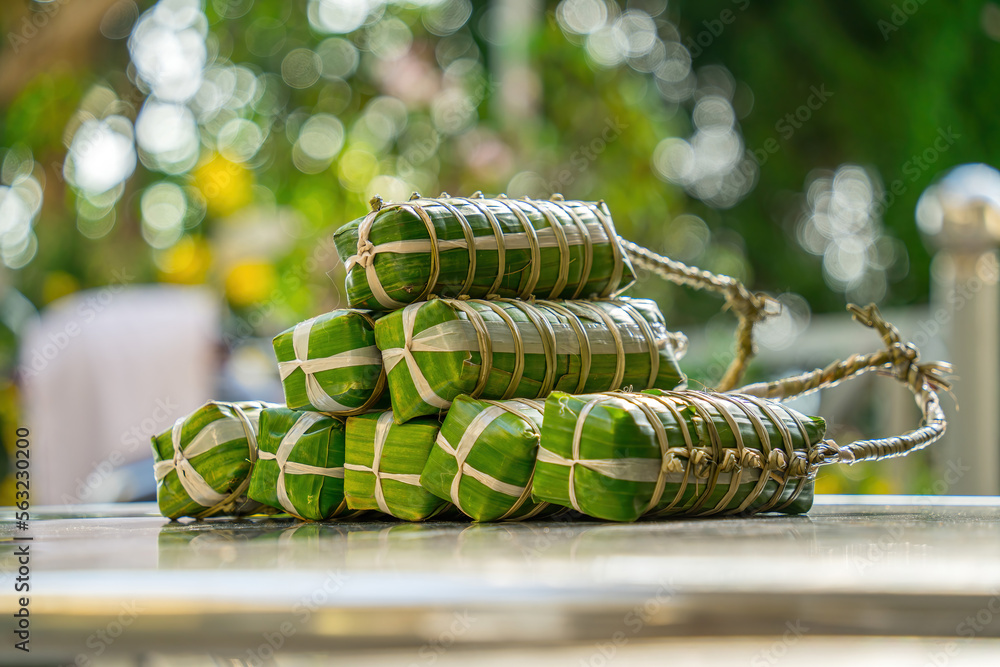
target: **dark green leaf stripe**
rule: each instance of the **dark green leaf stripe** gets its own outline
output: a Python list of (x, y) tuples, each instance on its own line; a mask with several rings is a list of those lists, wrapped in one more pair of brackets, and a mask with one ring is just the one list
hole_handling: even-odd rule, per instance
[(374, 211), (340, 228), (334, 236), (338, 252), (347, 269), (346, 288), (351, 307), (390, 310), (436, 295), (454, 297), (465, 295), (482, 298), (487, 296), (561, 298), (610, 297), (627, 288), (634, 280), (633, 269), (619, 242), (610, 213), (603, 202), (461, 198), (444, 195), (436, 199), (415, 199), (408, 202), (382, 205), (379, 199)]
[(620, 392), (577, 396), (556, 392), (546, 400), (543, 428), (532, 488), (533, 499), (563, 505), (601, 519), (631, 522), (645, 515), (701, 515), (767, 511), (803, 513), (811, 507), (815, 468), (808, 464), (808, 454), (825, 434), (825, 422), (819, 417), (807, 417), (778, 403), (748, 396), (685, 391), (654, 391), (641, 394)]
[(631, 386), (640, 389), (652, 387), (669, 389), (684, 385), (685, 380), (676, 360), (684, 348), (683, 336), (668, 332), (658, 307), (650, 300), (565, 301), (473, 300), (432, 299), (386, 315), (376, 323), (376, 341), (383, 354), (395, 419), (401, 423), (416, 416), (436, 414), (447, 409), (459, 394), (495, 400), (544, 397), (553, 389), (577, 393), (603, 391)]
[(288, 408), (316, 411), (338, 416), (359, 414), (368, 410), (389, 407), (380, 351), (375, 347), (374, 322), (381, 314), (363, 310), (339, 309), (302, 322), (275, 337), (273, 344)]

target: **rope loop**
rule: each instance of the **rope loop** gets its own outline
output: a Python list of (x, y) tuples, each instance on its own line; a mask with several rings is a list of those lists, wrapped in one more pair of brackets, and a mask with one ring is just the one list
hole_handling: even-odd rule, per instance
[(923, 448), (941, 438), (946, 428), (946, 420), (937, 391), (951, 391), (952, 364), (940, 361), (920, 363), (919, 349), (912, 343), (903, 341), (897, 328), (884, 318), (875, 304), (862, 307), (852, 304), (847, 307), (854, 320), (878, 333), (885, 347), (882, 351), (863, 355), (856, 354), (820, 369), (772, 382), (747, 385), (734, 392), (779, 401), (837, 385), (841, 382), (873, 370), (895, 378), (909, 389), (923, 416), (919, 427), (905, 434), (878, 439), (857, 441), (843, 446), (831, 440), (824, 440), (810, 451), (808, 459), (800, 463), (795, 459), (790, 467), (803, 466), (810, 468), (837, 463), (852, 464), (861, 461), (879, 460), (901, 456)]
[(879, 334), (889, 353), (892, 375), (902, 382), (912, 387), (919, 387), (925, 382), (935, 391), (943, 390), (951, 392), (951, 383), (947, 376), (952, 373), (952, 365), (946, 362), (919, 363), (920, 357), (918, 348), (912, 343), (903, 341), (897, 328), (885, 320), (875, 303), (863, 308), (850, 303), (847, 307), (854, 319), (863, 325), (873, 329)]

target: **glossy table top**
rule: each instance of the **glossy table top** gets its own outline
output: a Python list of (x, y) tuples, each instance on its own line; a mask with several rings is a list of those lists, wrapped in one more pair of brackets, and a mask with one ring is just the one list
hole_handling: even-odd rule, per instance
[[(838, 650), (884, 651), (883, 665), (914, 649), (899, 647), (904, 636), (922, 637), (915, 655), (925, 661), (954, 637), (959, 653), (944, 653), (950, 664), (978, 664), (979, 656), (996, 665), (1000, 626), (1000, 498), (820, 497), (810, 515), (639, 522), (629, 525), (588, 522), (540, 522), (521, 524), (424, 523), (306, 523), (276, 519), (175, 523), (158, 516), (154, 505), (90, 506), (67, 512), (35, 508), (29, 532), (15, 531), (9, 508), (0, 511), (5, 548), (0, 557), (0, 596), (5, 614), (16, 605), (11, 537), (30, 535), (32, 658), (68, 664), (79, 656), (136, 665), (137, 656), (168, 656), (172, 654), (242, 656), (243, 664), (263, 664), (272, 645), (293, 653), (286, 664), (314, 664), (309, 657), (319, 651), (354, 656), (346, 664), (467, 664), (470, 657), (559, 663), (600, 665), (610, 650), (625, 664), (654, 662), (668, 649), (676, 656), (701, 656), (707, 664), (772, 664), (777, 652), (799, 651), (810, 664), (822, 664)], [(9, 664), (29, 664), (4, 641), (0, 659)]]

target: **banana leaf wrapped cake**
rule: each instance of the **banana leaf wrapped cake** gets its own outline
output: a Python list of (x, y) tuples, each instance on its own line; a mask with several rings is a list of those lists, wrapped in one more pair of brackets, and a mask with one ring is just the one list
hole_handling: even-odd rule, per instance
[(806, 512), (811, 507), (815, 469), (808, 464), (808, 453), (824, 438), (825, 422), (819, 417), (807, 417), (779, 403), (745, 395), (687, 391), (655, 392), (641, 393), (617, 392), (576, 396), (555, 392), (547, 400), (532, 488), (533, 499), (562, 505), (601, 519), (630, 522), (646, 515), (702, 516), (711, 514), (774, 511), (794, 514)]
[(157, 481), (157, 502), (162, 515), (169, 518), (192, 517), (201, 518), (219, 514), (248, 514), (259, 510), (262, 506), (246, 497), (250, 473), (258, 452), (257, 434), (259, 417), (262, 410), (276, 405), (260, 402), (227, 403), (214, 401), (177, 420), (171, 429), (151, 438), (154, 457), (154, 474)]
[(404, 424), (395, 424), (391, 410), (352, 417), (347, 420), (344, 491), (348, 507), (357, 510), (377, 510), (400, 519), (412, 521), (420, 521), (439, 515), (450, 507), (449, 503), (437, 497), (421, 486), (420, 476), (439, 431), (440, 422), (433, 418), (414, 419)]
[(584, 301), (457, 300), (441, 298), (411, 305), (382, 317), (376, 324), (376, 343), (383, 353), (394, 417), (400, 423), (417, 416), (435, 414), (447, 409), (458, 395), (467, 394), (475, 398), (498, 399), (546, 397), (552, 389), (579, 393), (618, 389), (626, 386), (669, 389), (684, 385), (685, 379), (677, 363), (687, 343), (682, 335), (669, 332), (654, 301), (639, 299)]
[(531, 483), (540, 434), (544, 407), (542, 403), (527, 399), (492, 401), (459, 396), (453, 403), (445, 418), (420, 478), (422, 486), (442, 499), (449, 500), (462, 512), (477, 521), (533, 518), (546, 511), (559, 509), (544, 503), (536, 503), (530, 500)]
[(481, 298), (489, 296), (563, 298), (610, 297), (627, 288), (634, 280), (633, 268), (618, 239), (610, 213), (603, 202), (523, 200), (449, 197), (445, 195), (436, 199), (416, 198), (404, 203), (383, 204), (379, 198), (373, 199), (373, 211), (339, 229), (334, 236), (338, 252), (347, 269), (346, 287), (351, 307), (392, 310), (436, 295), (455, 297), (465, 295)]
[(344, 494), (345, 426), (342, 420), (314, 412), (297, 411), (286, 408), (270, 408), (263, 411), (259, 419), (258, 459), (252, 471), (248, 493), (251, 499), (301, 518), (311, 520), (324, 520), (343, 515), (347, 510)]
[(302, 322), (275, 337), (273, 343), (287, 407), (347, 417), (372, 409), (388, 407), (381, 354), (375, 345), (374, 326), (379, 314), (357, 309), (339, 309)]

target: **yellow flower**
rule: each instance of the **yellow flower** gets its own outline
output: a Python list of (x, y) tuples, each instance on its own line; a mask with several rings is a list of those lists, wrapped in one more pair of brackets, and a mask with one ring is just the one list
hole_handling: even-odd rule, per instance
[(42, 289), (42, 297), (45, 304), (51, 303), (62, 297), (73, 293), (79, 290), (80, 286), (78, 280), (73, 276), (66, 272), (57, 270), (48, 273), (45, 277)]
[(225, 217), (239, 210), (251, 202), (253, 181), (252, 173), (242, 165), (231, 161), (215, 153), (211, 158), (198, 165), (193, 172), (195, 186), (199, 189), (205, 198), (208, 212), (215, 217)]
[(225, 277), (225, 291), (230, 303), (237, 307), (249, 306), (263, 301), (269, 298), (275, 289), (277, 278), (274, 267), (267, 261), (263, 259), (247, 259), (233, 266)]
[(181, 284), (204, 284), (212, 260), (211, 251), (208, 244), (203, 238), (186, 235), (175, 244), (169, 248), (158, 253), (155, 259), (159, 272), (159, 277), (162, 282)]

